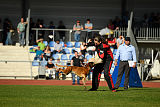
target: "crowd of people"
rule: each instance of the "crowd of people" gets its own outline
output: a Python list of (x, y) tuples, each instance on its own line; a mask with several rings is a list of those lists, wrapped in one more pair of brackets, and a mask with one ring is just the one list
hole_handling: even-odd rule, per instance
[[(2, 44), (5, 45), (14, 44), (12, 38), (16, 36), (12, 36), (14, 35), (18, 35), (19, 41), (21, 46), (25, 45), (23, 44), (25, 43), (23, 38), (25, 38), (25, 30), (26, 26), (25, 25), (29, 23), (25, 22), (24, 23), (24, 19), (21, 18), (21, 19), (20, 23), (16, 23), (19, 25), (16, 27), (12, 24), (11, 20), (10, 20), (6, 18), (3, 22), (3, 26), (2, 24), (2, 20), (0, 18), (0, 29), (3, 29), (3, 33), (1, 30), (0, 35), (0, 43), (4, 43)], [(41, 19), (37, 19), (37, 20), (35, 23), (31, 17), (30, 22), (30, 28), (29, 41), (30, 45), (32, 45), (36, 44), (36, 40), (35, 31), (31, 30), (33, 28), (47, 28), (56, 29), (54, 28), (61, 29), (66, 29), (66, 27), (63, 22), (64, 21), (59, 21), (57, 26), (56, 27), (53, 21), (50, 21), (48, 25), (43, 22), (45, 21)], [(133, 20), (133, 24), (134, 26), (149, 27), (159, 27), (160, 25), (160, 13), (157, 13), (153, 12), (149, 15), (150, 14), (144, 14), (144, 16), (138, 19), (134, 18)], [(81, 30), (86, 30), (87, 34), (86, 32), (85, 40), (84, 40), (86, 43), (88, 38), (93, 39), (93, 35), (91, 31), (93, 29), (94, 25), (91, 21), (90, 19), (86, 19), (86, 23), (82, 24), (81, 24), (80, 20), (77, 20), (75, 24), (73, 25), (74, 37), (75, 41), (79, 41), (80, 39), (81, 34)], [(109, 24), (106, 24), (107, 27), (112, 30), (116, 29), (118, 27), (127, 27), (128, 25), (129, 13), (127, 12), (121, 17), (123, 18), (119, 18), (117, 15), (114, 19), (110, 19), (108, 23)], [(46, 39), (46, 37), (44, 37), (45, 34), (49, 35), (53, 35), (53, 32), (51, 31), (45, 32), (47, 31), (39, 31), (38, 34), (38, 38), (41, 38)], [(64, 31), (57, 31), (57, 33), (59, 36), (60, 40), (64, 41), (66, 36), (66, 32)], [(47, 41), (51, 41), (53, 39), (48, 36), (47, 36)], [(22, 22), (23, 24), (25, 26), (22, 26)], [(22, 30), (24, 31), (19, 31)], [(21, 21), (23, 20), (23, 22)], [(55, 33), (54, 35), (56, 35)]]

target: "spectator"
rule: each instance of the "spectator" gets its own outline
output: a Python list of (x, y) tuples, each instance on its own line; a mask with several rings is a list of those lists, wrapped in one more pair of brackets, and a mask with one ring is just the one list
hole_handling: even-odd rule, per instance
[[(130, 39), (131, 38), (127, 37), (125, 39), (125, 44), (120, 45), (117, 51), (115, 58), (115, 66), (117, 66), (117, 61), (120, 56), (120, 60), (119, 67), (117, 80), (115, 85), (115, 89), (118, 89), (121, 82), (121, 80), (124, 72), (125, 74), (124, 89), (127, 90), (128, 88), (129, 81), (129, 77), (130, 67), (131, 67), (135, 68), (136, 66), (136, 54), (134, 46), (130, 45)], [(128, 66), (131, 64), (128, 62), (132, 61), (132, 66)]]
[(108, 43), (110, 46), (111, 47), (115, 49), (117, 48), (116, 43), (116, 39), (112, 33), (108, 39)]
[(74, 37), (76, 42), (79, 42), (80, 40), (81, 29), (82, 30), (83, 30), (83, 26), (81, 25), (79, 20), (77, 20), (77, 22), (73, 27), (74, 32), (75, 30)]
[(24, 48), (25, 38), (24, 40), (25, 30), (25, 25), (28, 23), (23, 21), (25, 20), (22, 18), (21, 17), (21, 22), (18, 24), (17, 29), (19, 37), (20, 46), (23, 46)]
[(43, 43), (43, 39), (40, 39), (36, 41), (37, 43), (40, 48), (41, 51), (42, 49), (42, 52), (45, 48), (45, 44)]
[(87, 19), (87, 22), (85, 24), (85, 28), (87, 31), (85, 41), (86, 43), (88, 39), (93, 39), (92, 35), (92, 31), (91, 30), (93, 29), (93, 25), (90, 21), (90, 19)]
[(114, 29), (118, 27), (122, 26), (121, 19), (117, 16), (116, 16), (113, 22), (114, 26)]
[(11, 38), (12, 34), (14, 31), (12, 23), (9, 21), (8, 20), (8, 25), (7, 30), (8, 28), (7, 32), (8, 30), (7, 34), (7, 38), (5, 44), (6, 45), (10, 44), (11, 46), (12, 44), (12, 39)]
[[(64, 41), (65, 39), (65, 33), (67, 32), (63, 31), (58, 31), (60, 38), (61, 41)], [(63, 21), (59, 21), (59, 24), (57, 28), (60, 29), (66, 29), (65, 25), (64, 25)]]
[(29, 43), (30, 45), (34, 45), (36, 42), (36, 38), (34, 32), (35, 31), (31, 29), (34, 28), (35, 28), (35, 23), (34, 23), (32, 18), (30, 18), (30, 25), (29, 34), (30, 32), (29, 37)]
[(47, 62), (50, 57), (51, 59), (52, 54), (51, 50), (49, 46), (47, 46), (44, 51), (44, 57)]
[[(60, 80), (59, 73), (60, 73), (59, 71), (60, 67), (62, 70), (64, 67), (61, 67), (56, 66), (56, 79)], [(64, 65), (63, 64), (60, 60), (61, 59), (57, 59), (57, 60), (56, 64), (60, 65)], [(65, 80), (66, 76), (66, 75), (62, 73), (62, 80)]]
[(86, 51), (87, 49), (87, 51), (90, 55), (94, 55), (95, 53), (95, 45), (92, 39), (88, 39), (87, 47)]
[(84, 60), (84, 54), (83, 56), (81, 52), (78, 53), (78, 54), (80, 61), (80, 66), (82, 67), (84, 63), (83, 64)]
[(38, 60), (42, 61), (43, 57), (43, 52), (44, 51), (40, 50), (40, 46), (36, 47), (39, 49), (33, 49), (36, 53), (36, 55), (34, 59), (34, 60)]
[[(86, 58), (84, 58), (83, 64), (84, 68), (86, 66), (88, 62)], [(88, 80), (92, 79), (90, 77), (90, 75), (91, 69), (88, 74)]]
[[(49, 32), (49, 42), (52, 41), (53, 41), (53, 36), (55, 39), (56, 35), (55, 37), (56, 34), (54, 30), (54, 32), (51, 30)], [(49, 28), (49, 29), (55, 29), (56, 28), (53, 21), (50, 21)]]
[[(45, 28), (45, 26), (43, 24), (43, 20), (37, 19), (36, 28)], [(42, 30), (38, 31), (38, 40), (40, 38), (44, 39), (44, 34), (46, 33)]]
[(66, 54), (62, 48), (62, 43), (61, 45), (59, 40), (57, 40), (54, 46), (54, 49), (53, 54), (54, 54), (58, 53), (56, 52)]
[(85, 57), (86, 50), (87, 46), (86, 48), (86, 43), (84, 42), (82, 42), (81, 46), (80, 44), (80, 49), (83, 56)]
[(109, 29), (114, 30), (114, 25), (111, 19), (110, 20), (108, 26)]
[[(71, 66), (76, 66), (80, 67), (81, 65), (81, 60), (78, 55), (78, 53), (79, 52), (75, 51), (75, 55), (72, 59), (71, 62)], [(76, 74), (72, 73), (72, 85), (75, 85), (75, 75)], [(79, 75), (78, 77), (77, 75), (77, 84), (80, 84), (80, 80), (79, 82), (80, 78)]]
[(119, 46), (124, 43), (124, 37), (121, 35), (119, 35), (119, 38), (117, 40), (117, 50)]
[(9, 24), (8, 26), (9, 21), (10, 20), (6, 18), (4, 21), (3, 26), (3, 32), (2, 41), (4, 46), (6, 41), (7, 35), (7, 33), (9, 32), (8, 29)]
[(55, 66), (52, 61), (53, 59), (51, 57), (46, 66), (46, 79), (55, 79), (56, 69), (55, 71)]

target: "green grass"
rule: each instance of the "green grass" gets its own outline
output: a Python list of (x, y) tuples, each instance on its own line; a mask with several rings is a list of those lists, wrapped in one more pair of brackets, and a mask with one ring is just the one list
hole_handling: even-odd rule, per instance
[[(123, 88), (120, 88), (118, 92), (114, 93), (108, 90), (108, 87), (100, 87), (98, 91), (91, 92), (83, 90), (83, 86), (41, 86), (21, 85), (0, 85), (0, 106), (3, 107), (36, 107), (34, 106), (41, 107), (108, 107), (112, 106), (133, 107), (159, 107), (160, 105), (160, 88), (131, 88), (127, 91), (123, 91)], [(87, 88), (91, 88), (89, 85)]]

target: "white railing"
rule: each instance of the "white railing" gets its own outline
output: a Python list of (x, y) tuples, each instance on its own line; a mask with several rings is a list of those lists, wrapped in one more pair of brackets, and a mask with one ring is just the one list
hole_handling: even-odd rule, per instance
[(136, 28), (135, 26), (134, 31), (134, 36), (135, 34), (137, 39), (148, 40), (160, 40), (160, 27), (144, 27)]

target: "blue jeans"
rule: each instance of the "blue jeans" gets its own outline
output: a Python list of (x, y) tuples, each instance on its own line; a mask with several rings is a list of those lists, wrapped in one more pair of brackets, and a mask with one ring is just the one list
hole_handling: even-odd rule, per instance
[[(72, 73), (72, 84), (75, 84), (75, 75), (76, 74)], [(80, 84), (79, 80), (81, 79), (79, 78), (81, 77), (77, 76), (77, 84)]]
[(5, 44), (5, 45), (12, 44), (11, 36), (11, 32), (7, 32), (7, 38)]
[(24, 46), (24, 32), (20, 32), (19, 35), (19, 40), (20, 46)]
[(76, 42), (79, 42), (80, 40), (80, 34), (76, 34), (75, 32), (74, 37)]

